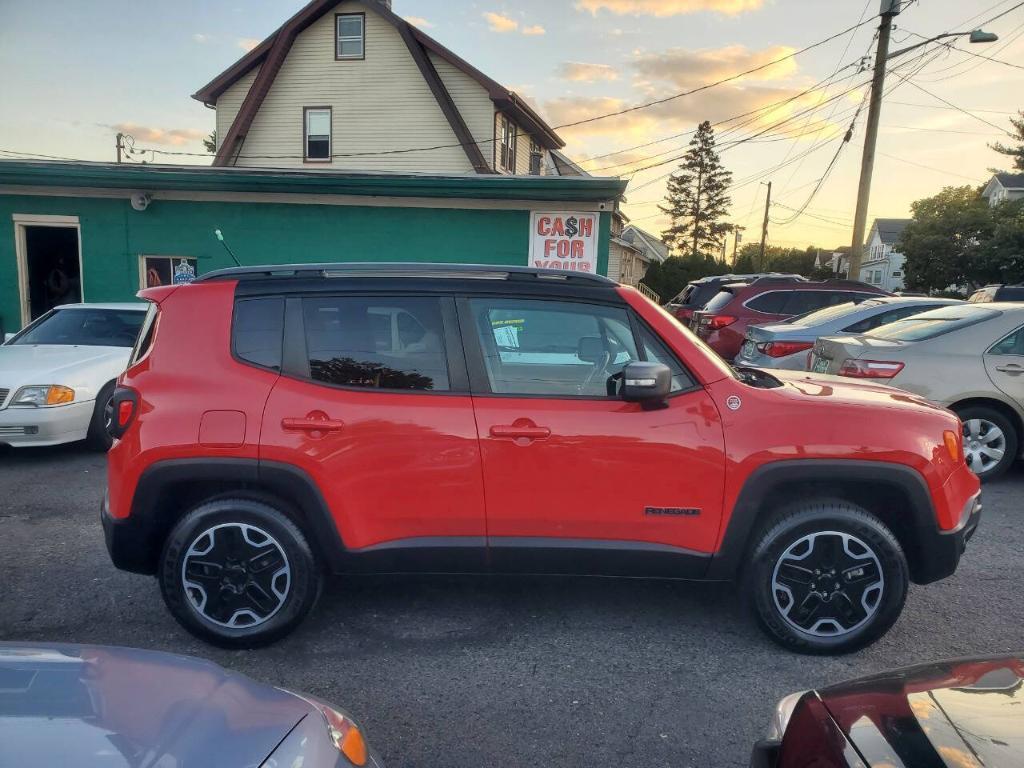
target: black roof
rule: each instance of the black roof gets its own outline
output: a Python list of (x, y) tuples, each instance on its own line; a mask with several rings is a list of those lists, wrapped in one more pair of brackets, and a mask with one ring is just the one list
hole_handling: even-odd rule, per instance
[(616, 282), (604, 276), (588, 273), (514, 266), (473, 264), (404, 262), (337, 262), (331, 263), (288, 264), (234, 267), (212, 271), (197, 278), (195, 282), (233, 279), (246, 280), (301, 278), (425, 278), (495, 280), (549, 281), (566, 284), (584, 284), (609, 287), (617, 286)]

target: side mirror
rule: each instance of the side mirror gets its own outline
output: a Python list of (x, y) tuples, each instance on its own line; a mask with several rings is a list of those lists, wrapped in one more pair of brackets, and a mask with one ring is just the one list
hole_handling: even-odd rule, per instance
[(628, 402), (636, 402), (653, 403), (663, 401), (668, 397), (671, 391), (672, 373), (668, 366), (661, 363), (636, 361), (628, 364), (623, 368), (621, 398)]
[(593, 364), (597, 364), (604, 359), (606, 352), (603, 340), (599, 337), (581, 337), (578, 343), (577, 356), (581, 361)]

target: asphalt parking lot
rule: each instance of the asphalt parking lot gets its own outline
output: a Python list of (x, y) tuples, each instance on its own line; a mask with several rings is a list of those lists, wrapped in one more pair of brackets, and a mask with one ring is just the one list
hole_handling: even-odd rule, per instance
[(181, 630), (164, 609), (154, 579), (117, 572), (108, 561), (97, 514), (105, 480), (104, 457), (73, 447), (19, 451), (0, 450), (0, 640), (102, 643), (134, 646), (202, 656), (266, 682), (307, 691), (348, 708), (364, 725), (388, 766), (663, 766), (667, 767), (744, 765), (777, 699), (787, 693), (897, 666), (944, 657), (1023, 650), (1024, 584), (1024, 471), (985, 488), (985, 517), (955, 577), (938, 584), (912, 588), (904, 614), (893, 630), (872, 648), (841, 658), (811, 658), (788, 654), (767, 641), (740, 608), (732, 587), (601, 579), (399, 579), (331, 580), (311, 618), (293, 635), (270, 649), (230, 653), (204, 645)]

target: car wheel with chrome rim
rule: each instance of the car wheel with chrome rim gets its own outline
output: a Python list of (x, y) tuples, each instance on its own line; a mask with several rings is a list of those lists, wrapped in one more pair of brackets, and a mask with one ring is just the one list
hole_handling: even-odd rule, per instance
[(963, 447), (965, 460), (969, 468), (984, 482), (994, 479), (1007, 471), (1016, 459), (1018, 446), (1018, 438), (1017, 431), (1009, 419), (1002, 413), (992, 408), (984, 406), (972, 406), (956, 410), (963, 424)]
[(320, 589), (320, 573), (311, 550), (301, 530), (283, 511), (261, 500), (224, 498), (204, 503), (185, 516), (172, 530), (165, 545), (159, 576), (164, 600), (176, 619), (190, 632), (212, 643), (228, 647), (254, 647), (270, 643), (292, 630), (311, 609)]
[(801, 503), (781, 511), (770, 519), (754, 547), (751, 565), (747, 574), (755, 611), (761, 625), (775, 641), (795, 651), (809, 653), (841, 653), (855, 650), (876, 640), (892, 626), (903, 607), (909, 578), (907, 562), (895, 535), (876, 517), (860, 507), (839, 499)]

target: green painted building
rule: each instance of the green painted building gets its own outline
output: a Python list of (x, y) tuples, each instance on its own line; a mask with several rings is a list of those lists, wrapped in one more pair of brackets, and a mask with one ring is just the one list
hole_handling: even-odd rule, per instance
[(26, 161), (0, 161), (0, 327), (10, 333), (58, 303), (128, 301), (143, 287), (177, 281), (234, 264), (231, 253), (243, 265), (307, 262), (380, 261), (450, 262), (542, 266), (607, 274), (611, 215), (625, 189), (626, 181), (579, 176), (427, 175), (346, 173), (304, 169), (292, 170)]

